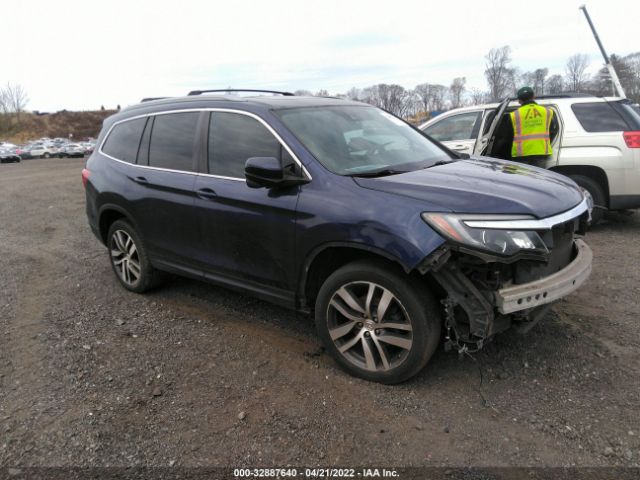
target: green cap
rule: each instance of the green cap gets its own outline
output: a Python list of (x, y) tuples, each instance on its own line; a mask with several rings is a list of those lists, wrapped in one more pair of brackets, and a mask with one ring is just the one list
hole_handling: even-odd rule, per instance
[(526, 86), (521, 88), (517, 91), (517, 98), (521, 100), (529, 100), (533, 98), (534, 94), (533, 90), (530, 86)]

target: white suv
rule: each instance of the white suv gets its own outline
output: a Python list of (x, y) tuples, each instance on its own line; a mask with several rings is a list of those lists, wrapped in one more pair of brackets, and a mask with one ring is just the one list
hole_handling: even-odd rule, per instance
[[(577, 94), (556, 95), (536, 98), (536, 103), (553, 108), (558, 118), (559, 131), (553, 142), (553, 156), (547, 163), (546, 168), (565, 174), (591, 193), (595, 204), (612, 210), (640, 208), (640, 110), (626, 99), (611, 97), (599, 97)], [(460, 108), (443, 113), (421, 125), (420, 129), (449, 148), (460, 153), (510, 159), (510, 142), (501, 137), (502, 133), (501, 122), (508, 122), (508, 113), (520, 105), (512, 99), (508, 99), (499, 104), (490, 104)], [(597, 208), (594, 212), (594, 221), (600, 220), (603, 212)]]
[(55, 147), (47, 145), (39, 145), (37, 144), (32, 147), (30, 151), (32, 158), (49, 158), (57, 155), (57, 150)]

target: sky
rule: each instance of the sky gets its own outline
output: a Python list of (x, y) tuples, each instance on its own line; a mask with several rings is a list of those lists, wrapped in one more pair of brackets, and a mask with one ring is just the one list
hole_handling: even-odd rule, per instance
[(143, 97), (183, 95), (194, 89), (217, 88), (256, 88), (292, 91), (325, 89), (333, 94), (381, 83), (397, 83), (408, 89), (425, 82), (449, 85), (454, 77), (467, 77), (467, 88), (487, 89), (484, 77), (485, 56), (492, 47), (511, 46), (513, 65), (524, 71), (547, 67), (551, 73), (563, 74), (567, 58), (576, 53), (588, 54), (592, 74), (604, 63), (582, 12), (578, 8), (584, 1), (607, 52), (625, 55), (640, 50), (640, 2), (627, 0), (559, 0), (505, 1), (319, 0), (218, 1), (170, 0), (141, 1), (49, 0), (1, 0), (3, 44), (0, 56), (0, 85), (20, 84), (30, 99), (26, 109), (43, 111), (82, 110), (122, 107), (139, 102)]

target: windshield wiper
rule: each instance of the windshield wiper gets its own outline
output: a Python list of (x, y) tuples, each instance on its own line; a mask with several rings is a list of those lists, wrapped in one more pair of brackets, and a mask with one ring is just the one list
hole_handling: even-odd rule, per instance
[(397, 170), (385, 168), (383, 169), (370, 171), (357, 173), (349, 174), (349, 176), (358, 177), (362, 177), (366, 178), (377, 177), (387, 176), (405, 173), (409, 172), (406, 170)]
[(432, 167), (450, 164), (451, 163), (453, 163), (458, 160), (440, 160), (436, 162), (423, 168), (423, 169), (427, 169)]

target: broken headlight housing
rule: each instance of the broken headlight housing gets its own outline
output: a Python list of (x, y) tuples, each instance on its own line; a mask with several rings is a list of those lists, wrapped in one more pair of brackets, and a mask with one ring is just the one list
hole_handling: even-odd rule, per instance
[[(545, 255), (549, 252), (544, 242), (538, 233), (532, 230), (509, 230), (510, 221), (531, 219), (533, 217), (520, 215), (492, 215), (433, 213), (423, 213), (422, 218), (441, 235), (453, 243), (472, 249), (487, 251), (505, 257), (523, 253), (534, 255)], [(486, 228), (469, 226), (467, 222), (485, 221), (490, 221), (494, 224), (504, 222), (504, 228)]]

